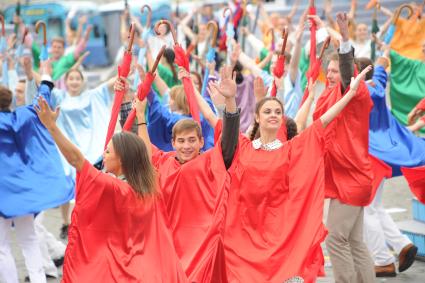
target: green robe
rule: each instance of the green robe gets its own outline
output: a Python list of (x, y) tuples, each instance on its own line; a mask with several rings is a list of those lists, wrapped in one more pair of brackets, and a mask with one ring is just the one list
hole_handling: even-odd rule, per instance
[[(52, 62), (52, 79), (55, 81), (61, 78), (64, 74), (68, 72), (76, 62), (76, 58), (75, 60), (74, 55), (72, 52), (68, 54), (63, 56), (57, 61)], [(39, 46), (34, 43), (32, 45), (32, 50), (34, 66), (34, 70), (38, 71), (39, 65), (40, 65), (40, 61), (39, 57), (41, 51)]]
[(400, 55), (394, 51), (390, 51), (391, 69), (391, 84), (390, 91), (392, 114), (402, 123), (407, 125), (407, 115), (417, 104), (421, 99), (425, 97), (425, 63), (421, 62), (421, 61), (409, 59)]

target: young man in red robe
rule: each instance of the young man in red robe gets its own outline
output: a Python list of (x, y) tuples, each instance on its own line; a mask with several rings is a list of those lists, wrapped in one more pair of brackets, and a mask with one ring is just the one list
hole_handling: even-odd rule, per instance
[[(227, 206), (227, 198), (230, 181), (227, 170), (231, 165), (238, 138), (239, 126), (239, 112), (233, 99), (236, 94), (236, 83), (230, 67), (224, 67), (221, 73), (221, 80), (219, 84), (212, 83), (226, 99), (226, 109), (224, 113), (223, 130), (221, 140), (211, 149), (201, 154), (201, 150), (204, 142), (199, 124), (191, 119), (184, 119), (177, 122), (173, 128), (172, 136), (173, 152), (162, 152), (152, 145), (152, 160), (159, 173), (160, 187), (162, 196), (166, 205), (166, 209), (176, 249), (190, 282), (227, 282), (224, 261), (224, 253), (222, 237)], [(146, 143), (150, 144), (144, 115), (146, 102), (138, 101), (136, 105), (139, 135)], [(185, 72), (181, 68), (179, 72)]]
[[(331, 198), (327, 222), (329, 233), (326, 243), (332, 264), (335, 282), (374, 282), (374, 265), (366, 245), (363, 241), (363, 206), (367, 205), (372, 199), (372, 184), (374, 176), (372, 170), (372, 164), (369, 157), (368, 148), (369, 113), (372, 107), (372, 102), (366, 85), (363, 81), (358, 88), (355, 97), (326, 130), (325, 177), (325, 193), (327, 198)], [(318, 100), (313, 118), (317, 120), (322, 114), (344, 96), (349, 89), (350, 80), (354, 73), (354, 50), (349, 41), (348, 18), (345, 13), (337, 13), (337, 20), (342, 38), (338, 55), (331, 56), (327, 71), (327, 83), (326, 88)]]

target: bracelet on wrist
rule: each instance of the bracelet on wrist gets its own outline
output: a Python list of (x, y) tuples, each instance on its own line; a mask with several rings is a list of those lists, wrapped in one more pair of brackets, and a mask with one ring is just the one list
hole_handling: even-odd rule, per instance
[(146, 125), (148, 124), (145, 122), (140, 122), (142, 123), (138, 123), (137, 126)]

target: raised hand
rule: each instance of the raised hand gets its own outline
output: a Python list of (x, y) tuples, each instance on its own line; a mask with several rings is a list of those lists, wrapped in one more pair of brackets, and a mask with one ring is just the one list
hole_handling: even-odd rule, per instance
[(129, 89), (129, 85), (127, 80), (126, 79), (121, 77), (117, 77), (114, 84), (114, 91), (119, 91), (119, 92), (123, 91), (127, 91)]
[(143, 82), (145, 78), (146, 74), (144, 69), (140, 64), (136, 64), (136, 68), (138, 72), (139, 76), (140, 82)]
[[(147, 99), (145, 99), (142, 101), (140, 101), (136, 96), (135, 101), (135, 103), (134, 108), (136, 109), (136, 113), (139, 114), (144, 117), (147, 103)], [(138, 121), (141, 122), (143, 121)]]
[(321, 28), (325, 27), (325, 23), (322, 21), (318, 15), (306, 15), (307, 18), (312, 20), (317, 24), (315, 25), (319, 28)]
[(346, 13), (338, 12), (336, 16), (336, 20), (339, 27), (340, 32), (343, 41), (348, 41), (349, 39), (349, 30), (348, 25), (349, 19), (347, 14)]
[(229, 66), (224, 66), (220, 71), (220, 77), (221, 79), (219, 83), (214, 82), (210, 82), (209, 86), (210, 88), (213, 92), (217, 92), (221, 95), (226, 98), (233, 98), (237, 95), (236, 94), (237, 87), (235, 78), (233, 76), (233, 69)]
[(55, 126), (57, 117), (58, 117), (59, 113), (59, 107), (54, 111), (52, 111), (46, 100), (42, 97), (40, 96), (38, 99), (38, 106), (34, 106), (35, 111), (36, 111), (39, 118), (43, 125), (48, 129), (50, 129)]
[(360, 84), (361, 81), (364, 80), (365, 77), (368, 72), (372, 70), (372, 67), (373, 66), (369, 65), (360, 73), (354, 78), (351, 78), (350, 89), (351, 91), (356, 92), (357, 89)]
[(315, 93), (315, 89), (316, 83), (318, 81), (315, 81), (311, 78), (310, 77), (308, 84), (308, 99), (314, 100)]
[(256, 99), (257, 102), (264, 98), (266, 96), (267, 92), (263, 79), (260, 77), (256, 77), (254, 80), (254, 95)]
[(184, 77), (190, 78), (190, 74), (185, 68), (181, 67), (179, 67), (178, 70), (178, 78), (181, 82), (183, 79), (184, 78), (186, 78)]
[(410, 125), (411, 125), (416, 122), (417, 119), (421, 117), (424, 113), (424, 111), (415, 107), (410, 112), (407, 117), (407, 124)]

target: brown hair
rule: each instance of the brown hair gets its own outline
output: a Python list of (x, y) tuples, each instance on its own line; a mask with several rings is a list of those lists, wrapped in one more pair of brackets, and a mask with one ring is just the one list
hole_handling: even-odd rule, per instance
[(127, 132), (116, 133), (112, 138), (112, 143), (115, 151), (119, 157), (122, 165), (122, 171), (128, 182), (138, 196), (145, 197), (143, 196), (154, 194), (156, 191), (156, 175), (152, 164), (151, 163), (145, 143), (135, 134)]
[(373, 69), (373, 63), (371, 59), (364, 57), (354, 58), (354, 62), (357, 68), (358, 72), (360, 72), (368, 66), (371, 65), (372, 67), (372, 69), (366, 74), (365, 79), (366, 81), (372, 79), (374, 70)]
[(339, 61), (339, 56), (337, 52), (334, 52), (330, 53), (327, 57), (328, 61), (327, 59), (328, 63), (330, 61)]
[(65, 81), (67, 80), (69, 76), (72, 72), (76, 72), (80, 75), (82, 80), (84, 81), (84, 77), (82, 73), (79, 69), (75, 68), (71, 68), (65, 75)]
[(195, 131), (198, 138), (202, 140), (202, 130), (199, 124), (195, 121), (191, 119), (184, 119), (180, 120), (173, 126), (172, 131), (172, 138), (174, 142), (178, 134), (185, 132), (191, 131)]
[(202, 88), (203, 80), (200, 74), (196, 72), (192, 71), (190, 74), (196, 77), (199, 82), (199, 84), (200, 88), (198, 90), (200, 94), (202, 90)]
[(10, 89), (0, 85), (0, 110), (8, 110), (12, 102), (13, 95)]
[[(293, 137), (297, 135), (297, 126), (295, 122), (292, 118), (286, 116), (285, 119), (286, 126), (287, 130), (287, 140), (289, 140), (293, 138)], [(262, 107), (266, 102), (270, 101), (274, 101), (278, 102), (282, 110), (282, 114), (284, 112), (284, 108), (282, 102), (278, 99), (275, 97), (266, 97), (257, 102), (255, 110), (255, 114), (258, 115)], [(254, 119), (254, 124), (250, 135), (250, 139), (251, 141), (260, 137), (260, 131), (258, 131), (259, 127), (259, 123)]]
[(185, 93), (184, 88), (182, 85), (178, 85), (171, 88), (169, 95), (173, 99), (178, 110), (179, 110), (185, 115), (190, 115), (190, 111), (188, 102)]
[(51, 43), (56, 42), (58, 42), (62, 44), (64, 48), (65, 46), (65, 42), (64, 38), (60, 37), (56, 37), (52, 39), (51, 42)]

